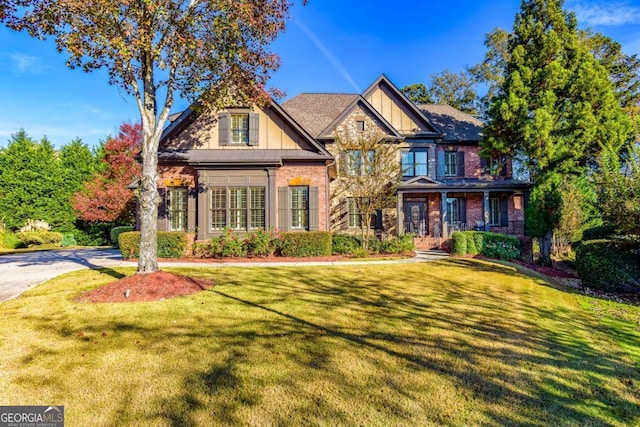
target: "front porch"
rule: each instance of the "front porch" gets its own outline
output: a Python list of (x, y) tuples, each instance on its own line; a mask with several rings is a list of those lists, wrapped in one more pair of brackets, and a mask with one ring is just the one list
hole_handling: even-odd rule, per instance
[(431, 191), (422, 193), (410, 192), (399, 192), (397, 202), (399, 233), (408, 233), (422, 239), (416, 242), (420, 246), (436, 247), (446, 241), (454, 231), (464, 231), (468, 230), (497, 232), (512, 235), (521, 236), (525, 234), (524, 213), (524, 195), (518, 192), (498, 191), (464, 192)]

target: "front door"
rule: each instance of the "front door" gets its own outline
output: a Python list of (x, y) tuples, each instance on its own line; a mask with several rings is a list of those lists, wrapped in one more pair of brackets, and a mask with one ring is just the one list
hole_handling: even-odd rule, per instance
[(404, 211), (405, 219), (405, 232), (420, 236), (427, 235), (426, 208), (426, 202), (406, 202)]

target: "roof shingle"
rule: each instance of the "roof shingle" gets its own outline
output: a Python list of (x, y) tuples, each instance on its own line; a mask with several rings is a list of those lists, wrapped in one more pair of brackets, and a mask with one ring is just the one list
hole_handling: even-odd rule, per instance
[(282, 108), (297, 122), (315, 138), (333, 122), (359, 95), (355, 94), (338, 94), (316, 93), (302, 93), (287, 101), (281, 104)]
[(442, 130), (445, 135), (444, 141), (481, 141), (483, 134), (483, 123), (473, 116), (448, 105), (421, 104), (417, 107), (423, 112), (426, 117)]

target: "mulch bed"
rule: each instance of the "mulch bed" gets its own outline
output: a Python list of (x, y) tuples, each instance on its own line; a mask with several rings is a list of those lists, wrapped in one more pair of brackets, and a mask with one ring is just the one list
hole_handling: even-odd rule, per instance
[(150, 274), (135, 274), (105, 285), (82, 295), (77, 299), (81, 302), (103, 303), (110, 302), (129, 302), (162, 300), (184, 295), (190, 295), (204, 290), (213, 288), (214, 282), (210, 280), (188, 277), (162, 271), (158, 271)]

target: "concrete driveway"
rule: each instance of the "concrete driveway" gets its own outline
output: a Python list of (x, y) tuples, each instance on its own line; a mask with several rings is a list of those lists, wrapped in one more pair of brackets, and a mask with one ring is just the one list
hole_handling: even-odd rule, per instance
[(127, 265), (132, 266), (136, 264), (124, 262), (118, 249), (75, 249), (73, 250), (60, 250), (42, 251), (4, 255), (0, 256), (0, 302), (13, 298), (33, 287), (57, 276), (75, 270)]
[[(56, 250), (4, 255), (0, 255), (0, 302), (15, 298), (27, 290), (62, 274), (76, 270), (115, 267), (123, 266), (136, 267), (137, 263), (124, 261), (118, 249), (91, 249)], [(397, 260), (375, 261), (345, 261), (335, 262), (329, 261), (307, 262), (266, 262), (236, 263), (232, 262), (218, 263), (199, 263), (169, 262), (159, 263), (160, 267), (231, 267), (235, 266), (248, 267), (265, 267), (308, 265), (326, 265), (381, 264), (396, 264), (431, 261), (448, 257), (447, 252), (437, 251), (418, 251), (415, 258)]]

